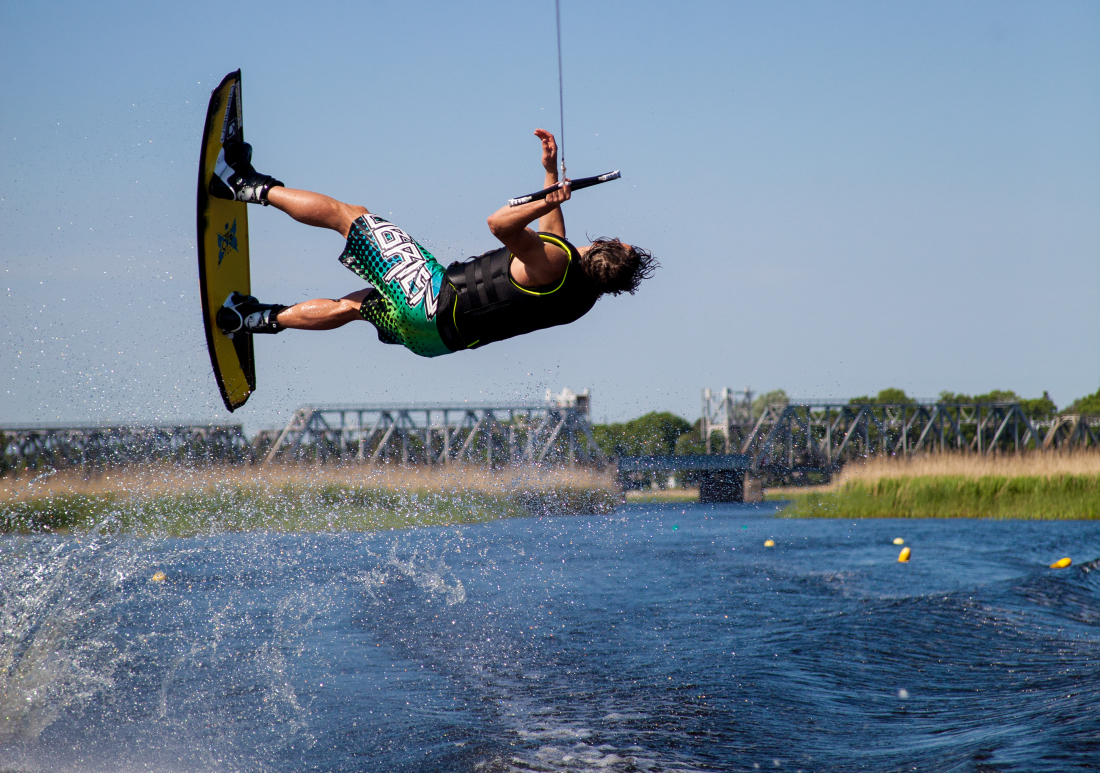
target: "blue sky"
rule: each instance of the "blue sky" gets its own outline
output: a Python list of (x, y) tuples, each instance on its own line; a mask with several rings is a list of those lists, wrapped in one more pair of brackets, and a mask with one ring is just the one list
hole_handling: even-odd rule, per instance
[[(541, 187), (536, 126), (558, 129), (553, 2), (493, 3), (0, 3), (0, 289), (1, 293), (0, 422), (243, 420), (249, 430), (282, 424), (301, 402), (540, 400), (546, 388), (592, 388), (596, 419), (625, 419), (655, 408), (697, 417), (700, 388), (782, 388), (800, 397), (848, 397), (895, 385), (916, 396), (1006, 388), (1034, 397), (1048, 389), (1059, 406), (1100, 387), (1100, 5), (1094, 2), (562, 3), (567, 159), (572, 177), (622, 169), (623, 180), (577, 194), (564, 211), (571, 238), (615, 234), (654, 251), (664, 268), (633, 297), (607, 298), (576, 324), (429, 361), (378, 341), (366, 322), (325, 334), (290, 332), (257, 340), (259, 390), (237, 414), (225, 414), (210, 371), (199, 312), (194, 224), (198, 145), (209, 91), (230, 70), (243, 68), (245, 126), (258, 170), (391, 216), (446, 263), (493, 247), (484, 219), (509, 197)], [(363, 285), (336, 261), (343, 244), (337, 235), (300, 226), (272, 209), (251, 209), (253, 291), (264, 301), (286, 303), (345, 294)]]

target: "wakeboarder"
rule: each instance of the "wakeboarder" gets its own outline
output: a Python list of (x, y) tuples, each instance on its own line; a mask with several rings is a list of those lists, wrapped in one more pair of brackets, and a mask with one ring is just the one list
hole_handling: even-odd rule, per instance
[[(541, 140), (546, 189), (553, 188), (544, 199), (502, 208), (488, 218), (489, 229), (503, 246), (446, 268), (402, 229), (361, 206), (346, 204), (319, 193), (287, 188), (278, 179), (257, 173), (251, 164), (252, 148), (244, 141), (225, 145), (208, 188), (213, 197), (276, 207), (300, 223), (334, 230), (347, 240), (339, 261), (371, 285), (338, 299), (314, 299), (288, 306), (261, 303), (251, 295), (233, 292), (217, 314), (216, 323), (230, 337), (237, 334), (278, 333), (285, 329), (332, 330), (357, 320), (371, 321), (383, 343), (403, 345), (418, 355), (432, 357), (481, 346), (545, 328), (574, 322), (589, 311), (602, 295), (633, 294), (658, 265), (650, 252), (615, 238), (596, 238), (587, 246), (575, 246), (567, 240), (561, 205), (572, 197), (569, 179), (558, 182), (556, 139), (550, 132), (538, 128), (534, 134)], [(538, 220), (538, 232), (528, 226)]]

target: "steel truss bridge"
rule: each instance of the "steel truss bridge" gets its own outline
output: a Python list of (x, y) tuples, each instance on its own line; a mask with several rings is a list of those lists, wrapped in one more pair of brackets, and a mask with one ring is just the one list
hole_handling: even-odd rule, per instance
[(608, 461), (594, 440), (588, 417), (588, 392), (577, 394), (567, 390), (543, 404), (487, 405), (449, 404), (395, 405), (310, 405), (299, 408), (282, 433), (261, 433), (256, 442), (261, 447), (270, 443), (263, 464), (279, 459), (342, 460), (352, 462), (393, 462), (438, 465), (474, 462), (496, 466), (517, 463), (547, 463), (586, 464), (601, 467)]
[(78, 427), (34, 427), (28, 426), (0, 427), (0, 470), (15, 467), (39, 468), (44, 467), (58, 468), (79, 465), (108, 465), (159, 460), (171, 460), (176, 462), (247, 461), (252, 458), (252, 448), (243, 433), (241, 425), (124, 426), (93, 426)]
[(1063, 450), (1100, 447), (1100, 416), (1065, 415), (1036, 420), (1027, 416), (1019, 403), (946, 403), (925, 401), (901, 404), (855, 404), (821, 401), (766, 405), (757, 416), (752, 409), (751, 392), (736, 393), (726, 389), (717, 394), (704, 389), (701, 430), (710, 454), (717, 445), (726, 453), (748, 454), (751, 472), (768, 471), (788, 473), (803, 470), (835, 470), (847, 460), (875, 455), (906, 455), (931, 452), (958, 451), (980, 454), (1013, 453), (1029, 450)]

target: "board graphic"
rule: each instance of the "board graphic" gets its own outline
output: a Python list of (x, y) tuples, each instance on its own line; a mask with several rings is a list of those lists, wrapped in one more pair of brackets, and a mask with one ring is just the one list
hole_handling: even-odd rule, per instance
[(204, 325), (212, 367), (224, 402), (230, 413), (244, 404), (256, 387), (252, 334), (240, 332), (230, 337), (216, 325), (215, 316), (232, 291), (250, 295), (249, 243), (246, 204), (212, 197), (208, 191), (219, 156), (225, 143), (232, 140), (243, 141), (241, 101), (241, 74), (239, 70), (226, 76), (211, 95), (202, 138), (197, 197), (197, 224), (199, 273)]

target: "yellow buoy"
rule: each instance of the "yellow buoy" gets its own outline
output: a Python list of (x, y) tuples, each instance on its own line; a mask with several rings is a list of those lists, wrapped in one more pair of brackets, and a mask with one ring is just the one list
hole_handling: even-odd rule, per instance
[(904, 547), (901, 551), (898, 558), (898, 562), (908, 562), (910, 559), (911, 551), (909, 547)]
[(1056, 569), (1065, 568), (1071, 565), (1072, 562), (1070, 557), (1065, 557), (1051, 564), (1050, 567)]
[(764, 542), (764, 546), (767, 547), (773, 547), (776, 545), (775, 544), (774, 540), (769, 539)]
[(164, 582), (166, 579), (166, 574), (162, 571), (158, 571), (154, 573), (150, 579), (154, 582)]
[(893, 544), (895, 545), (899, 545), (899, 546), (904, 544), (904, 539), (899, 537), (893, 539)]

